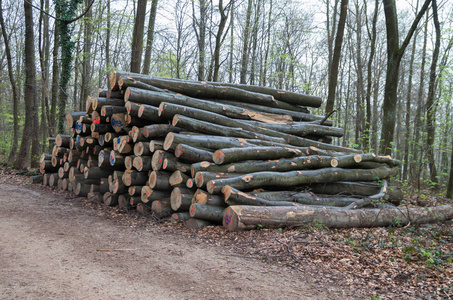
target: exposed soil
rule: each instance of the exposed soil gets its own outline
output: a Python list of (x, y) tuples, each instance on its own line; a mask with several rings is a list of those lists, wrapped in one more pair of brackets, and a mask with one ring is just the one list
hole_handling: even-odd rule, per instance
[(134, 220), (118, 222), (116, 214), (97, 206), (88, 205), (80, 198), (51, 193), (48, 188), (36, 185), (23, 186), (21, 182), (0, 183), (0, 261), (0, 299), (299, 299), (306, 298), (314, 299), (343, 298), (340, 288), (331, 286), (317, 286), (314, 281), (296, 270), (243, 257), (228, 249), (204, 243), (160, 226), (136, 226)]
[[(427, 228), (395, 228), (328, 230), (319, 226), (278, 230), (265, 229), (230, 234), (221, 227), (210, 226), (199, 230), (190, 230), (168, 221), (157, 222), (152, 216), (145, 217), (133, 212), (126, 213), (52, 188), (30, 184), (27, 177), (1, 173), (0, 179), (0, 299), (368, 299), (449, 299), (453, 293), (452, 264), (449, 258), (453, 253), (453, 226), (450, 222)], [(418, 254), (434, 250), (428, 258)], [(422, 236), (422, 242), (413, 243)], [(405, 252), (408, 245), (415, 245)]]

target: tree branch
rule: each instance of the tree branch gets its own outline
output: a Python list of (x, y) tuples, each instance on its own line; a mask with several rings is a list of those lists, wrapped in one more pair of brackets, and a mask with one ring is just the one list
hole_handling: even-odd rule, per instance
[(70, 24), (78, 20), (87, 14), (90, 9), (94, 3), (96, 1), (94, 0), (93, 0), (83, 13), (75, 18), (74, 18), (70, 20), (66, 20), (58, 18), (49, 13), (44, 10), (41, 9), (41, 8), (34, 5), (28, 0), (23, 0), (26, 2), (34, 8), (38, 10), (57, 21), (59, 21), (66, 24)]

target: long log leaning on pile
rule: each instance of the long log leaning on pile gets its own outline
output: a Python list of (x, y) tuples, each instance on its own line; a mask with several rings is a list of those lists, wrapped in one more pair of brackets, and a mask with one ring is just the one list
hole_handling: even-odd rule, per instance
[(414, 207), (410, 208), (404, 207), (393, 208), (371, 209), (368, 208), (351, 210), (345, 209), (330, 209), (307, 206), (281, 206), (277, 207), (234, 205), (229, 207), (224, 211), (223, 223), (224, 227), (231, 231), (250, 229), (256, 228), (259, 223), (262, 226), (280, 227), (283, 226), (301, 226), (317, 222), (322, 224), (327, 227), (343, 228), (364, 227), (383, 227), (397, 224), (401, 225), (414, 224), (422, 224), (433, 223), (451, 219), (453, 218), (453, 205), (445, 205), (434, 207)]

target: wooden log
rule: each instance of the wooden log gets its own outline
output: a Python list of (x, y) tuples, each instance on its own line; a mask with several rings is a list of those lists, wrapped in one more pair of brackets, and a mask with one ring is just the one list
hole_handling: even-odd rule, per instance
[(163, 141), (155, 140), (151, 140), (149, 146), (150, 152), (153, 153), (159, 150), (163, 150)]
[(58, 178), (58, 173), (52, 173), (49, 178), (48, 185), (52, 187), (58, 186), (57, 185), (58, 181), (59, 177)]
[(64, 178), (68, 178), (69, 176), (69, 171), (67, 172), (65, 172), (64, 167), (60, 167), (58, 170), (58, 174), (59, 178), (63, 179)]
[(91, 132), (97, 132), (101, 134), (105, 134), (105, 133), (113, 131), (113, 126), (112, 128), (111, 124), (99, 124), (93, 123), (89, 126), (91, 126)]
[(106, 105), (104, 106), (103, 106), (100, 113), (101, 113), (101, 116), (105, 117), (109, 117), (115, 114), (125, 114), (127, 113), (127, 109), (123, 106), (116, 106)]
[(142, 186), (146, 184), (148, 180), (148, 172), (144, 172), (130, 171), (128, 170), (123, 174), (122, 179), (124, 184), (129, 187), (130, 186), (137, 185)]
[(220, 165), (213, 163), (206, 162), (193, 163), (191, 166), (191, 173), (193, 177), (197, 171), (202, 171), (216, 172), (235, 173), (233, 172), (242, 173), (247, 173), (269, 171), (281, 172), (297, 170), (302, 170), (322, 168), (326, 168), (331, 166), (331, 156), (310, 155), (308, 156), (297, 157), (285, 159), (269, 160), (250, 160), (246, 161)]
[(92, 202), (95, 203), (103, 203), (103, 194), (102, 194), (98, 192), (89, 192), (87, 195), (87, 199)]
[(113, 173), (111, 170), (108, 170), (97, 167), (93, 167), (89, 168), (90, 167), (85, 167), (84, 170), (84, 178), (87, 179), (98, 179), (107, 177)]
[(74, 127), (76, 123), (79, 118), (79, 117), (87, 115), (86, 114), (86, 112), (82, 111), (80, 112), (70, 112), (66, 113), (66, 123), (68, 128)]
[(216, 150), (221, 148), (242, 147), (252, 147), (257, 145), (246, 142), (244, 139), (238, 138), (217, 136), (201, 135), (194, 135), (180, 134), (169, 132), (164, 141), (164, 150), (174, 149), (177, 145), (181, 143), (195, 147), (203, 148), (208, 149), (212, 149)]
[(220, 207), (208, 205), (204, 205), (196, 203), (192, 203), (190, 207), (189, 212), (191, 217), (194, 218), (207, 220), (218, 223), (222, 223), (224, 211), (225, 207)]
[(240, 190), (249, 190), (255, 188), (270, 187), (288, 187), (302, 185), (312, 183), (320, 183), (342, 181), (374, 181), (380, 179), (384, 179), (398, 174), (399, 168), (383, 168), (367, 170), (363, 169), (351, 169), (331, 168), (303, 171), (277, 172), (262, 172), (252, 173), (242, 176), (230, 178), (212, 180), (207, 183), (207, 189), (210, 194), (219, 193), (223, 186), (228, 185)]
[(225, 202), (224, 197), (219, 195), (212, 195), (201, 189), (197, 189), (194, 194), (192, 198), (192, 203), (197, 203), (205, 205), (219, 206), (223, 206), (225, 207), (227, 206)]
[(86, 197), (90, 191), (91, 185), (83, 182), (77, 182), (75, 187), (74, 192), (77, 196), (84, 197)]
[(152, 170), (152, 157), (150, 156), (136, 156), (133, 161), (133, 166), (139, 171), (148, 171)]
[(141, 196), (141, 191), (143, 187), (144, 186), (131, 186), (128, 188), (128, 192), (130, 196)]
[(220, 149), (214, 152), (213, 157), (212, 155), (213, 161), (217, 164), (221, 164), (247, 160), (260, 159), (275, 159), (295, 157), (304, 155), (304, 153), (298, 149), (279, 147), (249, 147), (247, 148), (232, 148)]
[(156, 107), (151, 105), (141, 104), (139, 109), (138, 116), (139, 117), (143, 119), (148, 120), (155, 122), (161, 122), (162, 120), (163, 119), (159, 117), (159, 109)]
[(192, 190), (185, 188), (176, 187), (172, 190), (170, 198), (171, 208), (175, 211), (188, 211), (192, 202), (193, 195), (194, 193)]
[(168, 180), (169, 184), (173, 187), (184, 185), (186, 182), (190, 177), (182, 172), (178, 170), (175, 170), (171, 175)]
[(158, 190), (167, 190), (171, 189), (171, 186), (169, 182), (170, 177), (172, 173), (163, 171), (152, 171), (150, 175), (149, 174), (149, 179), (148, 184), (150, 188)]
[(197, 219), (195, 218), (191, 218), (185, 222), (185, 227), (189, 229), (199, 229), (203, 227), (213, 225), (214, 223), (208, 220)]
[(99, 192), (102, 194), (104, 194), (109, 191), (109, 186), (108, 177), (106, 178), (101, 178), (100, 181), (99, 188)]
[(125, 164), (124, 166), (125, 160), (125, 156), (122, 155), (117, 152), (118, 151), (113, 150), (110, 152), (109, 161), (111, 166), (120, 169), (125, 169)]
[(143, 133), (146, 138), (153, 139), (160, 137), (165, 137), (168, 133), (172, 132), (174, 133), (178, 133), (182, 131), (182, 129), (178, 127), (176, 127), (170, 124), (153, 124), (151, 125), (145, 126), (143, 129)]
[(194, 188), (196, 187), (195, 180), (193, 178), (189, 178), (186, 182), (186, 187), (190, 189)]
[(128, 88), (129, 87), (133, 87), (141, 89), (159, 92), (167, 92), (167, 91), (145, 83), (140, 81), (138, 81), (133, 78), (125, 76), (121, 76), (120, 80), (121, 84), (121, 89), (124, 90)]
[(151, 211), (157, 215), (159, 217), (163, 217), (170, 216), (173, 212), (172, 208), (171, 210), (171, 205), (169, 200), (156, 200), (152, 202), (151, 207)]
[(112, 184), (112, 191), (113, 193), (118, 195), (120, 194), (124, 194), (128, 192), (128, 187), (120, 180), (114, 180)]
[(275, 137), (242, 129), (239, 127), (230, 127), (216, 124), (187, 117), (178, 114), (173, 116), (172, 123), (173, 126), (178, 126), (184, 128), (193, 132), (200, 132), (208, 134), (212, 134), (222, 136), (243, 138), (254, 139), (260, 139), (282, 143), (285, 143), (285, 139), (281, 137)]
[(91, 105), (94, 111), (101, 112), (103, 106), (114, 106), (119, 107), (124, 105), (124, 100), (120, 99), (111, 99), (104, 97), (100, 97), (94, 98), (93, 96), (92, 101), (92, 105)]
[(171, 193), (169, 190), (156, 190), (152, 189), (148, 186), (143, 186), (142, 190), (141, 191), (141, 198), (144, 204), (145, 203), (152, 202), (156, 200), (170, 199)]
[(223, 220), (223, 226), (230, 231), (233, 231), (256, 228), (257, 225), (276, 227), (291, 226), (301, 226), (315, 222), (320, 223), (327, 227), (343, 228), (366, 227), (385, 227), (397, 224), (403, 226), (409, 224), (420, 224), (435, 223), (453, 218), (453, 205), (445, 205), (434, 207), (416, 207), (410, 208), (404, 207), (376, 209), (360, 209), (352, 210), (342, 209), (328, 210), (321, 208), (306, 206), (290, 206), (276, 207), (254, 206), (237, 206), (230, 206), (225, 210)]
[(190, 214), (187, 212), (181, 212), (177, 213), (173, 213), (171, 216), (171, 221), (174, 222), (181, 222), (186, 221), (190, 219)]
[(127, 132), (126, 128), (127, 114), (119, 113), (115, 113), (117, 114), (113, 114), (110, 118), (110, 123), (112, 126), (115, 132), (118, 133), (125, 131)]
[(175, 159), (167, 158), (165, 158), (162, 167), (162, 169), (166, 171), (171, 171), (173, 172), (178, 170), (186, 174), (189, 174), (190, 172), (191, 165), (181, 162)]
[(163, 162), (165, 158), (172, 159), (176, 160), (176, 158), (173, 154), (166, 151), (160, 150), (156, 151), (155, 151), (152, 157), (152, 168), (154, 171), (158, 171), (162, 169), (163, 163)]
[[(296, 106), (292, 105), (276, 100), (270, 95), (251, 92), (231, 87), (224, 87), (208, 85), (196, 83), (183, 83), (171, 81), (166, 79), (158, 83), (152, 79), (146, 78), (141, 78), (139, 80), (160, 88), (166, 89), (192, 97), (210, 99), (208, 98), (235, 100), (239, 102), (256, 103), (267, 106), (288, 109), (295, 109)], [(130, 100), (143, 103), (149, 103), (149, 99), (153, 99), (157, 97), (156, 94), (171, 95), (171, 94), (138, 89), (133, 87), (127, 87), (125, 94), (125, 100)]]
[(44, 153), (43, 152), (41, 156), (40, 157), (40, 161), (39, 159), (40, 164), (44, 161), (50, 161), (52, 157), (52, 154)]
[(143, 203), (141, 199), (141, 196), (131, 196), (129, 200), (130, 202), (131, 207), (135, 207), (139, 204), (142, 204)]
[(125, 157), (125, 161), (124, 163), (127, 170), (132, 170), (133, 168), (133, 161), (135, 158), (135, 156), (133, 155), (129, 155)]
[(344, 132), (343, 128), (327, 126), (316, 124), (304, 122), (299, 122), (287, 125), (288, 124), (270, 124), (262, 122), (256, 121), (243, 121), (252, 126), (269, 129), (280, 132), (294, 135), (303, 137), (312, 135), (323, 136), (327, 136), (342, 137)]
[(134, 155), (139, 156), (145, 156), (152, 155), (152, 153), (150, 150), (149, 146), (149, 142), (136, 142), (134, 146)]
[(103, 195), (103, 201), (105, 205), (110, 206), (114, 206), (118, 205), (118, 195), (113, 193), (108, 192)]
[(43, 185), (45, 186), (49, 186), (49, 182), (51, 174), (50, 173), (47, 173), (43, 174)]
[(56, 134), (56, 145), (60, 147), (70, 148), (69, 147), (71, 137), (71, 135)]
[(176, 157), (190, 162), (211, 161), (212, 161), (213, 152), (206, 150), (197, 148), (189, 145), (183, 144), (178, 144), (175, 149), (175, 155)]
[(201, 171), (196, 173), (194, 177), (196, 186), (199, 188), (206, 188), (207, 183), (212, 180), (227, 178), (230, 178), (241, 177), (245, 175), (241, 173), (231, 173), (211, 172)]

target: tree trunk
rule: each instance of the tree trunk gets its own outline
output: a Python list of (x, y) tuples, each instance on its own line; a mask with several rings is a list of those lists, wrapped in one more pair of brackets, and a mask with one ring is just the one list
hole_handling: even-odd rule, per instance
[(333, 53), (331, 66), (329, 70), (329, 82), (328, 95), (327, 99), (325, 113), (329, 113), (334, 110), (334, 105), (336, 89), (338, 78), (338, 71), (341, 55), (341, 51), (343, 40), (344, 30), (346, 21), (348, 0), (341, 0), (340, 7), (340, 15), (339, 19), (337, 32), (336, 34), (334, 51)]
[(249, 60), (249, 37), (251, 29), (250, 27), (252, 10), (253, 2), (252, 0), (248, 0), (244, 30), (243, 42), (242, 47), (241, 69), (240, 74), (240, 83), (242, 84), (246, 84), (247, 80), (248, 58)]
[(448, 220), (453, 218), (453, 206), (448, 205), (426, 208), (421, 207), (409, 208), (360, 209), (354, 210), (339, 209), (331, 210), (306, 206), (271, 207), (257, 206), (242, 206), (230, 206), (224, 211), (223, 224), (229, 231), (233, 231), (256, 228), (259, 224), (264, 227), (301, 226), (317, 222), (329, 227), (342, 228), (365, 227), (384, 227), (394, 225), (403, 226), (409, 224), (425, 224)]
[(147, 1), (145, 0), (138, 0), (137, 5), (136, 15), (134, 24), (133, 35), (132, 47), (131, 56), (131, 63), (130, 68), (131, 72), (139, 73), (141, 70), (141, 64), (143, 45), (144, 22), (145, 22), (146, 9)]
[(143, 74), (149, 74), (151, 62), (151, 55), (154, 39), (154, 30), (158, 4), (158, 0), (153, 0), (151, 6), (150, 16), (149, 18), (147, 34), (147, 40), (146, 44), (144, 61), (143, 68)]
[(262, 172), (252, 173), (242, 176), (233, 178), (212, 180), (207, 183), (207, 189), (209, 193), (214, 194), (219, 193), (224, 185), (229, 185), (240, 190), (247, 190), (256, 188), (271, 187), (288, 187), (312, 183), (327, 183), (339, 181), (370, 181), (387, 178), (398, 174), (400, 168), (388, 168), (384, 167), (376, 169), (352, 169), (330, 168), (321, 169), (306, 171), (276, 172)]

